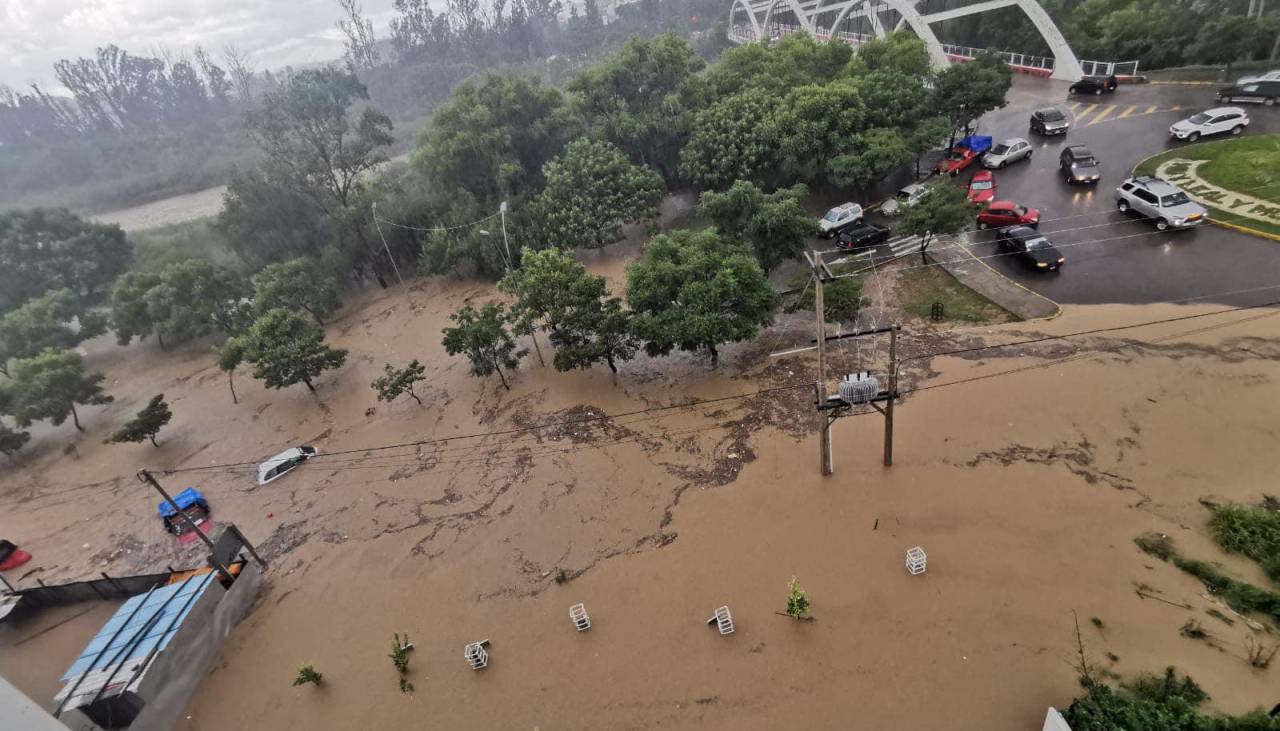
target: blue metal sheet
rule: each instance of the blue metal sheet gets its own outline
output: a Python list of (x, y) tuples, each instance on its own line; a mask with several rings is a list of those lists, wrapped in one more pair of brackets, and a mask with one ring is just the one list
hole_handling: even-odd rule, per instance
[[(89, 670), (91, 665), (96, 669), (102, 668), (113, 660), (117, 663), (144, 658), (155, 648), (162, 651), (173, 638), (200, 595), (213, 584), (216, 574), (212, 572), (190, 577), (182, 583), (158, 588), (149, 595), (135, 596), (126, 601), (90, 642), (61, 678), (65, 682)], [(122, 648), (129, 648), (118, 657)]]
[[(174, 501), (180, 508), (184, 510), (198, 503), (203, 503), (205, 500), (202, 494), (194, 487), (188, 487), (174, 497)], [(166, 501), (161, 501), (158, 505), (158, 514), (162, 517), (176, 516), (176, 512), (170, 504)]]

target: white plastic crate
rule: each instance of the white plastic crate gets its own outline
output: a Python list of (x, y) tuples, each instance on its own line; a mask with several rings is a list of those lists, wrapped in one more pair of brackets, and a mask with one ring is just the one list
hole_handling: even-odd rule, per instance
[(924, 573), (926, 571), (927, 557), (925, 552), (920, 545), (909, 549), (906, 553), (906, 567), (910, 574), (917, 575)]
[(591, 621), (583, 603), (579, 603), (570, 607), (569, 611), (569, 615), (574, 625), (579, 632), (584, 631), (591, 628)]
[(712, 617), (707, 620), (707, 624), (715, 624), (721, 636), (728, 635), (734, 633), (734, 626), (732, 617), (729, 609), (726, 605), (716, 609)]
[(487, 639), (479, 642), (471, 643), (465, 646), (464, 651), (464, 656), (471, 668), (477, 671), (486, 667), (488, 662), (488, 654), (484, 647), (490, 643)]

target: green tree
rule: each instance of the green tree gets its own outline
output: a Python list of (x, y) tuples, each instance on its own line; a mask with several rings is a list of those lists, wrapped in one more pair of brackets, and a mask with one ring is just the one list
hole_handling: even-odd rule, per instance
[(923, 79), (932, 75), (932, 67), (926, 45), (920, 38), (907, 31), (896, 31), (882, 38), (876, 38), (860, 44), (858, 50), (850, 65), (850, 71), (855, 75), (885, 71)]
[[(263, 172), (267, 181), (306, 197), (315, 203), (340, 235), (353, 265), (367, 260), (371, 249), (366, 231), (369, 215), (371, 172), (388, 159), (384, 149), (393, 142), (392, 122), (386, 115), (366, 104), (369, 92), (353, 71), (330, 67), (292, 73), (276, 88), (263, 95), (260, 106), (249, 114), (246, 121), (265, 157)], [(241, 205), (252, 205), (256, 201), (240, 199)]]
[(441, 189), (460, 188), (469, 192), (483, 206), (494, 208), (505, 198), (531, 194), (542, 188), (542, 166), (558, 155), (578, 131), (578, 124), (561, 91), (528, 75), (490, 73), (479, 79), (466, 81), (455, 88), (449, 102), (435, 111), (430, 127), (422, 134), (413, 162), (414, 167)]
[(425, 380), (425, 368), (416, 358), (403, 368), (396, 368), (389, 363), (384, 364), (384, 375), (371, 382), (371, 387), (376, 391), (378, 400), (390, 403), (403, 394), (407, 394), (416, 401), (419, 405), (423, 405), (423, 401), (415, 391), (415, 384)]
[(138, 443), (149, 439), (153, 445), (159, 447), (155, 437), (163, 427), (169, 423), (173, 414), (164, 399), (163, 393), (155, 396), (149, 401), (148, 405), (136, 414), (135, 418), (126, 423), (118, 430), (106, 439), (104, 443)]
[(72, 348), (89, 338), (94, 337), (105, 331), (106, 319), (87, 310), (69, 289), (50, 290), (0, 317), (0, 373), (7, 373), (7, 363), (12, 358), (27, 358), (37, 354), (46, 348)]
[(11, 381), (7, 386), (13, 414), (19, 426), (25, 427), (37, 420), (47, 419), (55, 426), (60, 426), (70, 414), (77, 430), (84, 431), (78, 419), (76, 405), (103, 405), (113, 401), (113, 397), (103, 393), (101, 386), (104, 376), (100, 373), (87, 373), (85, 364), (81, 356), (70, 350), (47, 349), (30, 358), (13, 360), (10, 366)]
[(934, 106), (936, 113), (948, 119), (953, 129), (967, 127), (970, 122), (993, 110), (1001, 108), (1006, 105), (1006, 96), (1012, 82), (1012, 71), (1000, 55), (992, 51), (985, 51), (969, 62), (952, 64), (937, 75), (934, 88)]
[(30, 439), (30, 435), (28, 432), (15, 430), (0, 421), (0, 453), (10, 457), (20, 451)]
[(627, 299), (633, 313), (633, 327), (650, 355), (666, 354), (676, 348), (694, 352), (705, 350), (710, 354), (713, 365), (718, 364), (719, 344), (754, 338), (761, 327), (771, 324), (779, 304), (779, 298), (757, 261), (741, 246), (727, 242), (714, 231), (691, 231), (681, 230), (655, 237), (646, 248), (643, 258), (627, 267)]
[(828, 165), (830, 180), (837, 185), (862, 188), (870, 185), (895, 169), (908, 164), (918, 157), (918, 153), (912, 145), (912, 139), (904, 136), (901, 130), (876, 128), (850, 139), (847, 149), (833, 158)]
[(297, 686), (307, 684), (311, 684), (319, 686), (323, 683), (323, 674), (315, 670), (312, 664), (303, 664), (298, 667), (295, 678), (292, 685)]
[(317, 262), (308, 259), (297, 258), (284, 262), (267, 266), (252, 277), (254, 312), (260, 316), (273, 309), (292, 309), (306, 311), (321, 327), (325, 324), (324, 320), (337, 311), (341, 306), (336, 283), (333, 278), (324, 274)]
[(8, 311), (51, 290), (68, 289), (78, 298), (84, 298), (108, 287), (132, 262), (132, 247), (119, 226), (89, 222), (65, 209), (32, 209), (0, 212), (0, 312)]
[(565, 248), (600, 248), (621, 238), (623, 224), (656, 219), (663, 192), (662, 178), (651, 169), (631, 163), (616, 147), (606, 142), (579, 139), (569, 144), (563, 156), (544, 165), (546, 188), (538, 195), (537, 203), (543, 219), (543, 230), (548, 239)]
[(681, 152), (680, 174), (688, 181), (706, 188), (723, 189), (737, 180), (767, 182), (776, 175), (778, 134), (771, 120), (779, 104), (778, 97), (761, 89), (751, 89), (716, 102), (695, 116), (688, 141)]
[(920, 251), (923, 263), (927, 263), (926, 251), (935, 236), (954, 234), (964, 230), (973, 219), (974, 212), (963, 189), (944, 180), (940, 180), (930, 185), (926, 193), (913, 205), (904, 208), (896, 232), (900, 235), (917, 235), (922, 237)]
[(240, 300), (243, 296), (243, 288), (229, 273), (210, 262), (200, 259), (192, 259), (168, 265), (160, 273), (159, 282), (144, 293), (142, 298), (146, 305), (147, 315), (157, 336), (175, 342), (187, 340), (206, 334), (216, 327), (227, 333), (237, 332), (241, 324)]
[(559, 305), (549, 318), (548, 326), (551, 341), (556, 347), (554, 365), (557, 370), (586, 369), (601, 361), (605, 361), (614, 375), (618, 372), (617, 363), (632, 358), (639, 344), (631, 328), (630, 313), (623, 309), (622, 300), (610, 294), (605, 279), (580, 269), (577, 276), (563, 291)]
[(680, 148), (691, 110), (698, 102), (687, 93), (687, 81), (703, 69), (705, 63), (682, 37), (668, 33), (651, 38), (632, 37), (622, 48), (581, 72), (566, 86), (576, 97), (586, 119), (595, 132), (627, 153), (634, 161), (655, 167), (669, 182), (674, 177)]
[(774, 45), (749, 44), (728, 50), (707, 71), (699, 81), (698, 92), (711, 100), (719, 100), (749, 89), (756, 89), (781, 97), (791, 89), (809, 84), (824, 84), (835, 79), (844, 72), (853, 54), (850, 45), (839, 40), (820, 42), (805, 34), (795, 34), (784, 37)]
[(497, 372), (504, 388), (511, 389), (502, 369), (512, 370), (517, 367), (520, 359), (527, 354), (527, 350), (517, 350), (516, 344), (507, 327), (507, 315), (505, 305), (491, 301), (478, 310), (468, 304), (450, 316), (453, 326), (443, 328), (443, 345), (449, 355), (465, 354), (469, 361), (472, 374), (482, 378)]
[(1247, 60), (1274, 34), (1274, 29), (1265, 27), (1259, 19), (1240, 16), (1222, 16), (1209, 21), (1200, 27), (1195, 40), (1187, 50), (1188, 57), (1196, 59), (1198, 63), (1219, 63), (1225, 65), (1229, 74), (1232, 65), (1238, 61)]
[(238, 399), (234, 387), (234, 371), (244, 362), (244, 345), (242, 339), (238, 337), (231, 337), (226, 340), (221, 347), (216, 349), (216, 357), (218, 368), (228, 374), (228, 383), (234, 404), (238, 404)]
[[(142, 339), (155, 332), (154, 323), (147, 305), (146, 294), (160, 283), (161, 279), (159, 272), (139, 271), (131, 271), (122, 275), (116, 280), (111, 293), (111, 317), (112, 325), (120, 345), (128, 345), (134, 337)], [(160, 343), (163, 348), (163, 335), (160, 335)]]
[(499, 290), (513, 297), (508, 319), (514, 335), (529, 335), (533, 340), (541, 364), (545, 365), (536, 336), (537, 331), (546, 330), (550, 319), (561, 316), (566, 305), (567, 295), (575, 283), (588, 276), (585, 267), (575, 259), (573, 253), (555, 247), (527, 253), (524, 257), (520, 268), (509, 272), (498, 284)]
[(255, 366), (253, 375), (269, 388), (283, 388), (300, 383), (304, 383), (313, 394), (316, 390), (312, 381), (326, 370), (341, 367), (345, 362), (347, 350), (330, 348), (324, 341), (324, 332), (322, 328), (295, 312), (277, 309), (266, 313), (254, 323), (244, 335), (239, 336), (243, 349), (244, 359)]
[(765, 194), (756, 184), (746, 181), (737, 181), (724, 193), (709, 191), (701, 194), (698, 213), (710, 219), (723, 236), (746, 243), (752, 249), (764, 270), (770, 271), (783, 261), (796, 256), (804, 250), (806, 240), (815, 234), (817, 227), (813, 217), (803, 209), (801, 204), (809, 192), (803, 184)]
[(779, 135), (777, 142), (780, 160), (784, 171), (805, 180), (812, 180), (826, 171), (829, 162), (856, 142), (856, 136), (865, 128), (865, 114), (860, 93), (854, 84), (842, 81), (823, 85), (812, 84), (793, 89), (776, 112), (773, 124)]

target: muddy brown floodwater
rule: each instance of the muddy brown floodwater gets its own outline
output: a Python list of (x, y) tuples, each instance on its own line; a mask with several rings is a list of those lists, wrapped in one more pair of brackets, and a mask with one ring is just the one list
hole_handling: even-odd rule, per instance
[[(204, 342), (162, 353), (152, 342), (126, 349), (94, 341), (89, 356), (117, 401), (81, 414), (87, 430), (39, 428), (26, 454), (0, 475), (0, 533), (35, 554), (24, 582), (136, 571), (199, 560), (195, 549), (179, 550), (155, 518), (155, 497), (132, 476), (139, 467), (195, 470), (163, 476), (171, 489), (196, 485), (210, 497), (215, 521), (238, 523), (273, 562), (262, 599), (230, 638), (179, 727), (192, 730), (410, 728), (502, 729), (779, 728), (1036, 728), (1049, 704), (1064, 706), (1079, 692), (1071, 665), (1076, 610), (1088, 651), (1121, 676), (1178, 666), (1207, 688), (1215, 709), (1238, 712), (1279, 701), (1277, 670), (1253, 671), (1243, 658), (1247, 627), (1205, 617), (1213, 602), (1195, 580), (1137, 551), (1132, 538), (1149, 530), (1170, 533), (1182, 550), (1261, 584), (1258, 568), (1213, 547), (1198, 498), (1249, 501), (1277, 492), (1280, 355), (1276, 311), (1245, 311), (1079, 339), (909, 361), (897, 423), (895, 467), (880, 466), (882, 423), (875, 415), (842, 419), (835, 427), (836, 475), (819, 477), (811, 359), (768, 355), (809, 343), (809, 318), (787, 315), (755, 342), (725, 348), (720, 370), (691, 355), (629, 361), (615, 382), (606, 368), (563, 374), (527, 358), (508, 391), (442, 352), (439, 333), (452, 308), (494, 297), (489, 283), (421, 280), (410, 293), (376, 290), (354, 295), (328, 337), (352, 352), (346, 366), (307, 389), (267, 390), (241, 372), (236, 405)], [(1096, 306), (1070, 308), (1056, 320), (953, 330), (911, 322), (902, 336), (906, 355), (1209, 311), (1209, 306)], [(176, 416), (156, 447), (102, 445), (101, 436), (162, 391)], [(425, 402), (378, 403), (368, 386), (385, 364), (415, 359), (429, 367)], [(313, 444), (326, 455), (264, 488), (255, 487), (248, 462), (295, 444)], [(412, 694), (402, 694), (388, 652), (393, 632), (410, 635)], [(814, 621), (802, 624), (779, 615), (793, 574), (812, 598)], [(868, 345), (833, 352), (834, 369), (852, 369), (886, 353)], [(466, 668), (463, 645), (488, 638), (491, 666), (478, 674)], [(929, 553), (928, 573), (912, 578), (903, 567), (905, 549), (918, 544)], [(298, 664), (311, 662), (326, 679), (323, 688), (290, 686)], [(727, 603), (737, 632), (722, 638), (704, 621)], [(1216, 646), (1178, 636), (1192, 616), (1211, 628)], [(568, 607), (583, 601), (594, 627), (578, 634), (569, 621)], [(607, 254), (586, 262), (618, 280), (621, 265)], [(432, 440), (429, 444), (376, 450), (363, 447)], [(636, 411), (722, 398), (680, 409)], [(1137, 595), (1138, 588), (1190, 609)]]

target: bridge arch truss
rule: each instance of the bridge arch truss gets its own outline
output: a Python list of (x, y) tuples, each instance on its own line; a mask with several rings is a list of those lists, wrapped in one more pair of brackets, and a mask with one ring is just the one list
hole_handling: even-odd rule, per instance
[(803, 32), (822, 40), (835, 37), (855, 45), (906, 27), (924, 41), (933, 64), (939, 68), (971, 57), (977, 50), (943, 44), (931, 28), (938, 22), (1014, 7), (1021, 9), (1040, 33), (1053, 55), (1049, 58), (1006, 52), (1006, 57), (1015, 69), (1059, 79), (1078, 80), (1083, 74), (1080, 62), (1049, 15), (1036, 0), (983, 0), (937, 12), (922, 13), (920, 7), (925, 0), (732, 0), (730, 11), (730, 38), (737, 42), (763, 41), (790, 33)]

